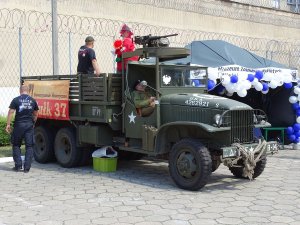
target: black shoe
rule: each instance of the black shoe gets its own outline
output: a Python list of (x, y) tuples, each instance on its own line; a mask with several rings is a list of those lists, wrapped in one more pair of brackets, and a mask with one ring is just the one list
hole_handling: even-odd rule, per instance
[(17, 172), (19, 172), (23, 169), (20, 167), (16, 167), (16, 166), (11, 169)]
[(29, 169), (24, 169), (24, 173), (28, 173), (29, 171)]

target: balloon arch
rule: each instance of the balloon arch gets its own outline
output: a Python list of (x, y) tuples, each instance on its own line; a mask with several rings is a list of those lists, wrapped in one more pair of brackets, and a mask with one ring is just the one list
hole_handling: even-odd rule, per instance
[(247, 68), (241, 66), (235, 65), (228, 66), (224, 66), (216, 68), (208, 68), (208, 81), (207, 85), (208, 91), (215, 89), (219, 95), (226, 95), (230, 97), (235, 93), (241, 97), (246, 97), (249, 89), (254, 88), (258, 91), (264, 94), (268, 93), (270, 88), (273, 89), (282, 86), (287, 89), (294, 88), (294, 95), (289, 97), (289, 102), (291, 103), (295, 113), (296, 119), (296, 123), (286, 129), (286, 132), (290, 141), (294, 143), (300, 143), (300, 84), (297, 70), (276, 68), (271, 67), (269, 68), (259, 68), (255, 69)]

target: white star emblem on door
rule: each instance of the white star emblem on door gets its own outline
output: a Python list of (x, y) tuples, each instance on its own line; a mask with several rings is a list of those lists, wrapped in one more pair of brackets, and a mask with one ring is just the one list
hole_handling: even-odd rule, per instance
[(129, 119), (130, 119), (129, 123), (132, 123), (130, 122), (135, 123), (135, 117), (137, 116), (133, 115), (133, 110), (129, 116), (128, 114)]

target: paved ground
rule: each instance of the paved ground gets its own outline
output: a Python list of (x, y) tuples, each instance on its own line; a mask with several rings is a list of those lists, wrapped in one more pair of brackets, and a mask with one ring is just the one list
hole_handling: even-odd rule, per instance
[(254, 181), (235, 179), (226, 167), (222, 166), (213, 174), (207, 186), (197, 192), (191, 192), (178, 189), (169, 178), (167, 164), (163, 162), (140, 161), (119, 163), (117, 173), (102, 173), (94, 172), (91, 166), (72, 169), (64, 169), (55, 164), (43, 164), (34, 163), (31, 171), (27, 174), (14, 172), (10, 170), (12, 163), (0, 163), (0, 225), (17, 224), (27, 225), (31, 224), (40, 225), (61, 224), (68, 225), (101, 224), (175, 225), (196, 224), (288, 224), (293, 225), (300, 224), (300, 150), (281, 150), (279, 154), (268, 158), (268, 163), (264, 173)]

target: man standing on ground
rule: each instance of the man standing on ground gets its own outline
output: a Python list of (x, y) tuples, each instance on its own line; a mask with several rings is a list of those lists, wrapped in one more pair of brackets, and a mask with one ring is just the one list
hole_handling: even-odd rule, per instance
[(78, 60), (77, 73), (82, 74), (96, 74), (96, 76), (99, 76), (100, 74), (100, 69), (97, 61), (95, 52), (93, 48), (94, 46), (94, 38), (90, 36), (87, 36), (85, 40), (85, 45), (80, 47), (79, 51), (78, 52)]
[(15, 112), (15, 116), (14, 127), (11, 140), (13, 148), (13, 157), (15, 165), (14, 170), (19, 172), (22, 168), (21, 150), (20, 148), (22, 143), (23, 137), (25, 140), (25, 147), (26, 151), (25, 153), (24, 172), (26, 173), (30, 171), (32, 161), (34, 140), (34, 125), (37, 119), (38, 110), (39, 110), (38, 106), (36, 102), (32, 97), (28, 95), (29, 87), (23, 84), (20, 88), (20, 96), (13, 99), (9, 107), (6, 130), (7, 133), (11, 133), (11, 121)]

